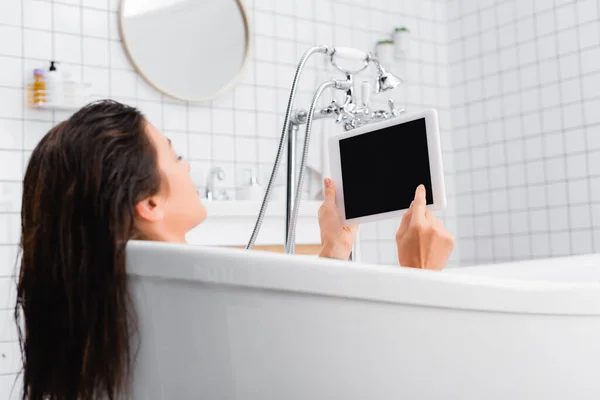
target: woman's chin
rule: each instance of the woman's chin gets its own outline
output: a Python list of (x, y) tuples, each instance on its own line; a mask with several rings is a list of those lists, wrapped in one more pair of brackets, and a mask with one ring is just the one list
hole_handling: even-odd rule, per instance
[(197, 225), (201, 224), (207, 217), (207, 211), (203, 204), (201, 202), (200, 204), (199, 217)]

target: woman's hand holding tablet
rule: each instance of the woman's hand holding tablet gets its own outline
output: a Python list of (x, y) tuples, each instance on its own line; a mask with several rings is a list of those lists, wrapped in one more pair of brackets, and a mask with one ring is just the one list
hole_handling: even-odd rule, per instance
[(322, 256), (348, 260), (356, 236), (357, 224), (392, 218), (403, 215), (402, 222), (396, 234), (399, 264), (406, 267), (440, 270), (445, 266), (454, 247), (454, 239), (440, 220), (433, 215), (432, 211), (443, 210), (446, 205), (446, 199), (437, 114), (435, 110), (427, 110), (364, 126), (329, 139), (329, 148), (332, 180), (326, 180), (326, 198), (319, 212), (319, 222), (321, 226)]
[(319, 210), (319, 223), (321, 235), (321, 248), (320, 257), (333, 258), (344, 260), (348, 260), (354, 243), (356, 238), (358, 227), (357, 225), (345, 225), (335, 204), (336, 190), (334, 183), (327, 177), (324, 182), (325, 186), (325, 199)]
[[(424, 186), (420, 185), (417, 189), (413, 201), (404, 216), (396, 235), (399, 265), (407, 267), (436, 270), (440, 270), (445, 266), (454, 247), (454, 240), (451, 234), (447, 231), (442, 222), (426, 209), (426, 192)], [(325, 199), (319, 210), (319, 221), (322, 246), (319, 256), (344, 260), (348, 260), (355, 240), (358, 228), (356, 225), (345, 225), (335, 204), (336, 191), (335, 184), (329, 179), (325, 179)]]

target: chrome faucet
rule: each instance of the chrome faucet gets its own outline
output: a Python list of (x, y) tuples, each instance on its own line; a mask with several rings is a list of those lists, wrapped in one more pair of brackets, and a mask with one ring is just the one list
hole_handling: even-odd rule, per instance
[[(314, 112), (313, 118), (322, 118), (330, 116), (334, 117), (336, 123), (342, 124), (344, 130), (348, 131), (371, 122), (376, 122), (396, 117), (401, 113), (406, 111), (404, 108), (396, 109), (392, 98), (388, 100), (388, 104), (389, 110), (372, 110), (370, 107), (370, 99), (373, 91), (371, 82), (367, 81), (363, 81), (361, 87), (361, 107), (357, 103), (354, 88), (353, 76), (357, 71), (350, 72), (343, 69), (334, 63), (335, 66), (346, 74), (346, 80), (338, 81), (335, 87), (346, 91), (346, 95), (343, 104), (339, 104), (334, 98), (328, 106)], [(400, 79), (383, 68), (376, 57), (368, 53), (366, 61), (375, 63), (378, 72), (375, 93), (380, 93), (388, 90), (393, 89), (402, 83)], [(291, 117), (291, 124), (303, 124), (307, 123), (309, 111), (302, 109), (299, 110), (294, 110)]]
[[(371, 87), (369, 82), (363, 83), (361, 105), (355, 100), (353, 76), (363, 71), (372, 63), (377, 68), (377, 78), (374, 93), (381, 93), (395, 88), (402, 83), (401, 79), (384, 69), (376, 55), (351, 48), (340, 48), (325, 46), (316, 46), (307, 50), (299, 61), (292, 83), (276, 157), (256, 223), (246, 248), (251, 249), (254, 245), (264, 218), (285, 148), (287, 143), (287, 185), (285, 229), (285, 253), (294, 253), (296, 225), (301, 197), (312, 123), (314, 119), (332, 118), (347, 131), (369, 123), (396, 117), (405, 110), (395, 108), (392, 100), (388, 101), (389, 110), (380, 110), (372, 111), (369, 106)], [(313, 54), (323, 54), (329, 57), (332, 65), (345, 74), (346, 78), (329, 80), (322, 83), (315, 92), (309, 110), (297, 110), (293, 108), (299, 79), (307, 61)], [(333, 101), (326, 107), (318, 110), (317, 103), (323, 92), (331, 87), (345, 92), (343, 104)], [(301, 124), (306, 124), (302, 154), (298, 170), (296, 163), (297, 133)], [(338, 60), (352, 60), (362, 62), (362, 67), (353, 70), (345, 69), (338, 64)]]
[(210, 171), (207, 178), (207, 182), (205, 190), (205, 196), (206, 200), (210, 201), (215, 200), (227, 200), (228, 198), (226, 192), (222, 191), (215, 197), (214, 185), (214, 181), (215, 177), (220, 181), (225, 179), (226, 175), (222, 168), (218, 167), (213, 167)]

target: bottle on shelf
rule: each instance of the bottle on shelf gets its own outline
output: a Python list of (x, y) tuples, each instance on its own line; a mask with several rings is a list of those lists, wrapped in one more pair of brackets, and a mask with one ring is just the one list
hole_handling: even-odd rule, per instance
[(33, 102), (34, 106), (39, 107), (44, 106), (47, 102), (47, 96), (46, 83), (44, 78), (44, 74), (42, 69), (34, 69), (34, 79), (32, 87), (33, 95)]
[(54, 106), (61, 106), (64, 102), (64, 95), (62, 74), (57, 71), (56, 64), (58, 64), (54, 61), (51, 62), (46, 78), (47, 96), (46, 100), (47, 104)]

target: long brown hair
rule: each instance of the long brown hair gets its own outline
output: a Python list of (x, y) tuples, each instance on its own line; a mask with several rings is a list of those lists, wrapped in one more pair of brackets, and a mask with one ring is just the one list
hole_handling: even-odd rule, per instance
[(113, 101), (105, 100), (88, 105), (46, 134), (32, 153), (24, 178), (21, 220), (22, 227), (21, 248), (22, 253), (15, 311), (23, 357), (23, 399), (40, 400), (115, 399), (128, 392), (134, 353), (131, 348), (131, 338), (136, 329), (135, 315), (128, 290), (124, 246), (136, 234), (134, 225), (135, 205), (141, 200), (158, 192), (161, 182), (157, 164), (156, 151), (145, 131), (145, 117), (136, 109)]

